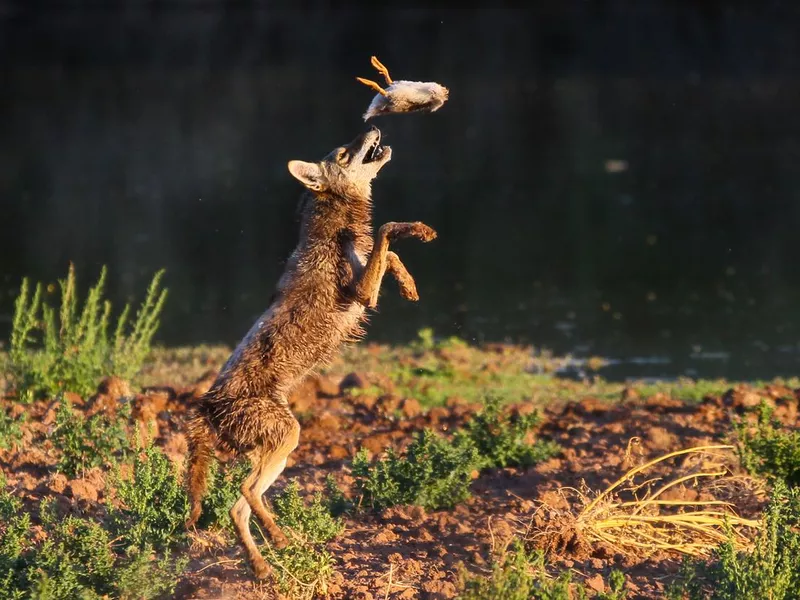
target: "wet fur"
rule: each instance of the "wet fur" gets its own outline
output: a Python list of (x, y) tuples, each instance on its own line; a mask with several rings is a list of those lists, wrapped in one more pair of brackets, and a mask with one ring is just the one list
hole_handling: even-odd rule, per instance
[(361, 338), (367, 307), (375, 308), (383, 274), (388, 271), (397, 279), (404, 298), (417, 300), (415, 284), (397, 255), (387, 249), (390, 241), (404, 236), (430, 241), (437, 234), (423, 223), (386, 223), (373, 240), (371, 192), (371, 181), (391, 156), (391, 149), (384, 148), (380, 161), (365, 162), (370, 148), (380, 141), (380, 132), (374, 127), (347, 146), (335, 150), (320, 163), (290, 162), (289, 171), (309, 189), (303, 199), (299, 241), (277, 286), (275, 299), (237, 346), (207, 393), (190, 409), (186, 427), (189, 455), (187, 483), (191, 509), (187, 527), (195, 525), (201, 513), (201, 502), (208, 486), (207, 473), (217, 448), (248, 456), (254, 468), (242, 486), (242, 495), (230, 512), (257, 577), (265, 577), (270, 571), (254, 544), (248, 527), (251, 510), (257, 516), (278, 548), (287, 542), (263, 504), (262, 494), (282, 471), (288, 456), (298, 444), (300, 428), (287, 403), (292, 391), (314, 367), (332, 358), (343, 343)]

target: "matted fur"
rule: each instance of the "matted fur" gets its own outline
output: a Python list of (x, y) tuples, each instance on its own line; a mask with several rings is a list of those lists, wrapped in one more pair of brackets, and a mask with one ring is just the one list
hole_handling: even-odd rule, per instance
[(373, 127), (348, 145), (337, 149), (317, 164), (291, 160), (288, 170), (309, 190), (303, 200), (299, 242), (288, 262), (270, 306), (251, 328), (224, 365), (214, 383), (190, 411), (186, 426), (189, 454), (188, 483), (191, 511), (187, 526), (192, 527), (200, 516), (209, 465), (217, 448), (249, 456), (254, 470), (242, 486), (242, 496), (230, 512), (257, 576), (264, 577), (269, 571), (252, 539), (247, 523), (252, 508), (278, 545), (286, 541), (262, 505), (261, 495), (284, 468), (287, 455), (298, 445), (299, 425), (286, 403), (291, 392), (315, 366), (332, 358), (344, 342), (361, 338), (366, 307), (375, 307), (383, 274), (388, 271), (397, 279), (404, 298), (417, 300), (415, 283), (395, 253), (388, 250), (390, 240), (412, 236), (427, 242), (436, 237), (435, 231), (421, 223), (386, 223), (373, 241), (371, 191), (371, 181), (391, 157), (391, 148), (380, 146), (380, 131)]

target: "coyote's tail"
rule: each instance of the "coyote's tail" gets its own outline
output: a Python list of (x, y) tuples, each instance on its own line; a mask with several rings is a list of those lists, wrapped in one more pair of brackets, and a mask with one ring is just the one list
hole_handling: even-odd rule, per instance
[(214, 457), (215, 443), (215, 435), (207, 418), (195, 405), (189, 411), (186, 426), (188, 445), (188, 460), (187, 481), (188, 493), (190, 504), (190, 515), (186, 523), (187, 528), (194, 526), (201, 515), (202, 505), (202, 499), (207, 490), (209, 466)]

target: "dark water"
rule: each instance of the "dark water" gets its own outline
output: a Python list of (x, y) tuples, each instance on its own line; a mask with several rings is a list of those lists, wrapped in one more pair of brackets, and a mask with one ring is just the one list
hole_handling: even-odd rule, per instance
[(800, 18), (791, 3), (641, 2), (564, 2), (539, 10), (265, 10), (255, 4), (128, 2), (126, 10), (23, 7), (0, 2), (0, 210), (0, 335), (6, 337), (16, 287), (24, 274), (48, 282), (64, 275), (71, 259), (84, 286), (109, 265), (109, 294), (116, 303), (140, 297), (153, 271), (166, 266), (170, 295), (159, 337), (164, 343), (235, 342), (264, 307), (296, 238), (295, 205), (301, 189), (285, 170), (288, 159), (317, 159), (366, 128), (359, 118), (372, 96), (353, 76), (373, 77), (368, 56), (377, 54), (398, 78), (436, 80), (451, 88), (451, 99), (439, 113), (377, 120), (395, 155), (374, 186), (376, 220), (424, 220), (441, 234), (431, 245), (400, 241), (396, 248), (416, 278), (422, 299), (417, 305), (403, 302), (390, 282), (369, 331), (372, 340), (406, 342), (423, 326), (470, 339), (523, 341), (579, 356), (602, 355), (622, 361), (605, 373), (610, 377), (682, 375), (745, 379), (796, 374), (800, 357), (800, 265), (796, 232), (800, 215)]

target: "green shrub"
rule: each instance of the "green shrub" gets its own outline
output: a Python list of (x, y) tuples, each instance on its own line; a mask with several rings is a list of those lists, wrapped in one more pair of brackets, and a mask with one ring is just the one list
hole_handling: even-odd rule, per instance
[(361, 498), (362, 505), (378, 509), (400, 504), (416, 504), (429, 509), (448, 508), (468, 498), (472, 472), (479, 466), (481, 461), (478, 451), (468, 438), (460, 437), (452, 441), (442, 438), (427, 429), (417, 433), (405, 453), (399, 456), (392, 448), (387, 450), (387, 456), (372, 463), (368, 459), (366, 451), (362, 449), (353, 460), (352, 470)]
[(37, 284), (31, 298), (28, 279), (23, 279), (15, 305), (8, 359), (11, 379), (20, 398), (30, 399), (39, 395), (54, 395), (60, 391), (71, 391), (86, 397), (94, 391), (99, 380), (104, 376), (115, 375), (128, 379), (137, 373), (150, 350), (151, 340), (159, 325), (158, 318), (166, 298), (166, 290), (158, 291), (163, 270), (156, 273), (133, 323), (129, 323), (130, 306), (126, 305), (117, 321), (113, 337), (109, 340), (108, 329), (111, 312), (110, 302), (102, 299), (107, 270), (104, 266), (96, 284), (89, 291), (83, 308), (79, 311), (74, 268), (71, 263), (67, 278), (59, 281), (61, 292), (61, 301), (56, 324), (56, 311), (42, 299), (42, 284)]
[(685, 560), (678, 579), (669, 589), (669, 598), (675, 600), (764, 600), (794, 600), (800, 597), (800, 498), (800, 489), (787, 487), (779, 478), (775, 484), (769, 504), (765, 511), (762, 528), (755, 540), (753, 551), (745, 552), (737, 551), (731, 539), (719, 547), (713, 560), (708, 563), (696, 560)]
[(308, 505), (300, 496), (297, 481), (291, 481), (281, 492), (275, 495), (272, 503), (277, 519), (277, 524), (283, 529), (290, 541), (286, 548), (278, 550), (266, 543), (262, 548), (265, 558), (273, 565), (281, 591), (291, 598), (311, 598), (325, 594), (327, 583), (333, 572), (333, 557), (324, 549), (324, 544), (339, 534), (343, 528), (343, 523), (332, 515), (329, 509), (330, 502), (321, 494), (316, 494)]
[(15, 446), (21, 438), (22, 434), (20, 423), (21, 419), (16, 419), (10, 416), (4, 408), (0, 406), (0, 449), (9, 449)]
[(351, 511), (352, 507), (352, 503), (348, 500), (336, 481), (333, 475), (329, 473), (326, 477), (325, 482), (326, 491), (325, 496), (328, 509), (332, 516), (337, 517)]
[(286, 597), (294, 600), (309, 599), (325, 596), (328, 582), (333, 574), (334, 566), (333, 556), (323, 548), (301, 542), (294, 541), (284, 548), (279, 550), (274, 548), (268, 544), (262, 544), (261, 551), (265, 558), (273, 567), (279, 589)]
[(0, 517), (0, 598), (14, 600), (33, 598), (40, 600), (61, 600), (115, 598), (123, 600), (149, 600), (174, 591), (178, 576), (187, 564), (186, 559), (173, 560), (167, 553), (157, 560), (149, 545), (143, 548), (129, 547), (125, 555), (119, 556), (114, 552), (115, 541), (100, 523), (71, 516), (59, 518), (55, 511), (53, 501), (42, 502), (40, 517), (46, 538), (36, 547), (31, 542), (34, 536), (29, 515), (22, 510), (21, 502), (5, 490), (5, 478), (0, 474)]
[[(462, 571), (461, 577), (462, 593), (459, 600), (578, 600), (588, 598), (585, 588), (573, 582), (570, 572), (566, 571), (553, 578), (548, 575), (545, 564), (544, 555), (541, 551), (528, 552), (520, 541), (515, 539), (507, 550), (494, 562), (491, 576), (474, 576)], [(609, 576), (609, 592), (596, 595), (596, 600), (623, 600), (628, 596), (624, 590), (625, 576), (615, 569)]]
[(751, 432), (745, 419), (734, 425), (739, 441), (737, 448), (742, 466), (750, 473), (766, 476), (770, 479), (780, 479), (791, 485), (800, 485), (800, 431), (786, 429), (773, 416), (774, 410), (762, 401), (757, 410), (757, 420), (755, 431)]
[(130, 403), (122, 403), (118, 406), (117, 413), (113, 418), (103, 413), (98, 413), (88, 418), (72, 408), (71, 403), (62, 395), (59, 400), (56, 416), (55, 427), (51, 435), (51, 439), (54, 445), (61, 453), (57, 466), (58, 471), (73, 478), (87, 469), (98, 466), (106, 466), (112, 464), (116, 453), (124, 454), (128, 446), (127, 425), (131, 412)]
[(185, 569), (189, 559), (185, 556), (173, 559), (168, 551), (158, 559), (148, 547), (141, 550), (134, 547), (130, 547), (125, 557), (121, 560), (115, 575), (114, 585), (121, 600), (150, 600), (165, 595), (172, 597), (180, 575)]
[(204, 528), (213, 526), (225, 528), (233, 533), (234, 527), (229, 512), (231, 508), (241, 494), (240, 488), (242, 483), (251, 470), (249, 461), (243, 460), (237, 460), (223, 472), (217, 461), (212, 461), (209, 473), (208, 491), (202, 501), (203, 510), (197, 526)]
[(322, 494), (316, 494), (308, 506), (299, 495), (299, 484), (295, 481), (291, 481), (283, 491), (274, 496), (272, 504), (281, 526), (287, 526), (312, 543), (323, 543), (338, 535), (343, 530), (343, 522), (333, 516)]
[(473, 417), (458, 434), (463, 434), (470, 438), (483, 458), (483, 468), (503, 468), (509, 466), (527, 467), (557, 455), (561, 448), (554, 442), (539, 440), (532, 444), (526, 441), (527, 434), (541, 422), (537, 412), (512, 417), (503, 411), (497, 398), (489, 398), (482, 411)]
[(115, 559), (107, 532), (97, 523), (69, 516), (59, 521), (49, 502), (43, 505), (41, 513), (43, 526), (48, 532), (47, 537), (30, 561), (27, 577), (36, 598), (51, 600), (67, 600), (73, 598), (98, 599), (112, 591), (113, 572)]
[(0, 598), (6, 598), (12, 600), (24, 597), (26, 562), (24, 556), (30, 544), (30, 529), (31, 523), (30, 516), (22, 510), (22, 502), (7, 491), (7, 484), (4, 474), (0, 470)]
[(113, 478), (118, 497), (122, 504), (121, 508), (109, 507), (109, 516), (116, 534), (121, 537), (124, 544), (139, 549), (150, 547), (160, 550), (167, 548), (182, 539), (185, 520), (188, 516), (188, 500), (176, 468), (160, 448), (151, 445), (135, 453), (133, 463), (133, 473), (130, 479), (122, 479), (117, 468), (114, 473)]

